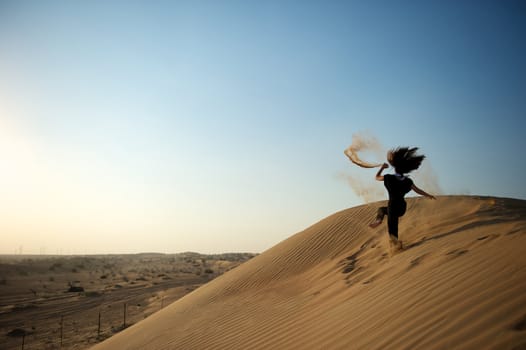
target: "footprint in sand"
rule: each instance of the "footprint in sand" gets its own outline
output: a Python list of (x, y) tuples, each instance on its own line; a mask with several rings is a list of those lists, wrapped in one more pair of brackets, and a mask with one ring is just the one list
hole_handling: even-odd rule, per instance
[(416, 258), (411, 260), (409, 264), (408, 269), (411, 269), (421, 264), (422, 262), (429, 254), (424, 254)]
[(357, 262), (358, 261), (358, 257), (368, 246), (373, 240), (374, 239), (370, 239), (364, 243), (360, 246), (359, 250), (346, 258), (339, 263), (344, 266), (342, 273), (348, 274), (354, 270)]
[(487, 235), (479, 237), (475, 240), (480, 241), (490, 241), (499, 237), (501, 235), (497, 234), (489, 234), (491, 235)]
[(512, 328), (517, 331), (526, 331), (526, 315), (525, 315), (515, 323)]
[(455, 249), (447, 253), (446, 254), (446, 255), (450, 255), (454, 257), (458, 257), (465, 254), (469, 252), (469, 250), (463, 249)]
[(342, 273), (347, 274), (353, 271), (355, 268), (357, 260), (357, 253), (354, 254), (346, 258), (342, 263), (344, 266)]
[(526, 229), (523, 229), (520, 228), (512, 230), (505, 235), (513, 235), (522, 231), (522, 234), (526, 233)]

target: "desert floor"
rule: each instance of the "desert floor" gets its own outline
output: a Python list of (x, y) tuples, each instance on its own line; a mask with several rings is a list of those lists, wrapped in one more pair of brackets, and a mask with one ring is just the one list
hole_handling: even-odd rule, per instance
[(237, 254), (205, 255), (194, 253), (184, 253), (175, 255), (153, 254), (68, 256), (48, 256), (44, 255), (22, 256), (0, 256), (0, 349), (21, 349), (24, 341), (24, 349), (83, 349), (98, 342), (147, 317), (202, 285), (253, 257), (253, 254)]
[(450, 349), (526, 349), (526, 201), (500, 198), (464, 196), (443, 196), (434, 201), (422, 198), (409, 198), (407, 212), (400, 223), (400, 235), (406, 249), (399, 252), (392, 251), (388, 242), (386, 223), (374, 229), (367, 227), (381, 202), (343, 210), (326, 218), (199, 288), (147, 318), (94, 346), (93, 350), (134, 349)]

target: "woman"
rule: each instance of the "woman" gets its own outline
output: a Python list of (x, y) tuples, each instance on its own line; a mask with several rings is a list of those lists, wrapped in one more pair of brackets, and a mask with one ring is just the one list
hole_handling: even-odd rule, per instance
[(388, 230), (391, 242), (401, 250), (402, 246), (398, 239), (398, 219), (405, 214), (406, 208), (406, 203), (404, 197), (408, 192), (412, 190), (419, 194), (431, 199), (436, 199), (436, 198), (417, 187), (410, 178), (405, 175), (414, 170), (418, 169), (422, 162), (425, 156), (416, 154), (418, 148), (399, 147), (388, 152), (388, 162), (395, 168), (395, 174), (382, 175), (383, 170), (389, 167), (388, 163), (384, 163), (376, 175), (376, 180), (383, 181), (389, 195), (388, 207), (379, 207), (375, 222), (370, 224), (370, 228), (375, 228), (381, 224), (385, 215), (388, 215)]

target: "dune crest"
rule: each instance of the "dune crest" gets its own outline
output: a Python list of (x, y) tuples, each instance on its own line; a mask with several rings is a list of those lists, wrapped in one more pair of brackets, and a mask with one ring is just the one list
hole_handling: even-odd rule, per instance
[(184, 297), (157, 313), (95, 346), (93, 350), (114, 349), (398, 349), (404, 348), (437, 349), (451, 348), (474, 349), (487, 348), (512, 349), (526, 346), (526, 201), (486, 197), (464, 197), (450, 196), (431, 201), (420, 198), (408, 198), (408, 211), (400, 223), (400, 236), (407, 249), (390, 257), (385, 224), (374, 230), (367, 227), (380, 203), (369, 204), (341, 211), (324, 219)]

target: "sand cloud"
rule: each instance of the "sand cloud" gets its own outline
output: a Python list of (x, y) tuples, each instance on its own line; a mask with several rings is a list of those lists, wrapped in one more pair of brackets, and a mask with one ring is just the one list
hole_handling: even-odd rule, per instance
[[(368, 132), (359, 132), (352, 135), (352, 143), (344, 152), (351, 162), (358, 166), (351, 166), (349, 171), (338, 175), (339, 178), (347, 182), (352, 189), (354, 193), (366, 203), (387, 199), (387, 194), (383, 185), (375, 180), (374, 176), (377, 169), (371, 170), (365, 170), (362, 168), (376, 168), (386, 161), (387, 147), (384, 147), (381, 143), (375, 136)], [(410, 175), (418, 186), (430, 193), (437, 195), (442, 194), (436, 174), (433, 169), (429, 158), (426, 158), (421, 168)], [(386, 174), (391, 170), (387, 169)]]

